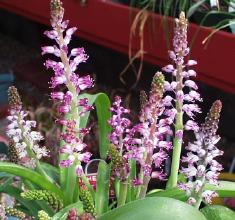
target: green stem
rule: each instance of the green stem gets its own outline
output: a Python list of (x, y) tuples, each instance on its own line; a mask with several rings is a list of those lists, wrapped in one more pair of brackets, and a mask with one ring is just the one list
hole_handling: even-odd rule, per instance
[[(180, 98), (176, 96), (176, 109), (177, 111), (175, 125), (175, 137), (173, 141), (173, 151), (172, 160), (171, 171), (169, 179), (167, 183), (167, 188), (173, 188), (177, 186), (178, 178), (178, 173), (179, 169), (181, 152), (182, 144), (182, 139), (179, 139), (176, 135), (178, 130), (183, 132), (183, 102)], [(183, 76), (182, 78), (183, 67), (182, 65), (178, 65), (177, 67), (176, 80), (177, 83), (176, 94), (181, 91), (182, 91), (183, 87)], [(182, 56), (182, 54), (178, 55), (181, 56)]]
[(151, 178), (150, 176), (144, 176), (143, 182), (143, 186), (142, 184), (139, 196), (139, 199), (141, 199), (145, 198), (147, 191), (149, 182)]
[(202, 201), (202, 198), (198, 198), (198, 199), (195, 205), (193, 206), (198, 209), (199, 209), (200, 206)]
[(117, 207), (119, 207), (125, 204), (127, 195), (127, 190), (128, 186), (127, 182), (120, 182), (120, 190), (118, 199), (117, 203)]
[[(177, 186), (178, 178), (178, 173), (180, 164), (180, 160), (182, 144), (182, 140), (178, 138), (177, 139), (176, 135), (173, 141), (173, 153), (172, 158), (171, 173), (167, 184), (167, 188), (173, 188)], [(178, 101), (176, 104), (178, 108), (178, 112), (176, 116), (176, 120), (175, 133), (180, 130), (183, 131), (183, 118), (182, 103), (178, 103)]]

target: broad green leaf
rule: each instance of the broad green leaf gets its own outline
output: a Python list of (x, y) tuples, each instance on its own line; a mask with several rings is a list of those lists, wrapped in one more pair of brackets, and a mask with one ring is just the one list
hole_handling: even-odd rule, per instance
[(167, 197), (176, 199), (182, 201), (187, 201), (188, 197), (185, 192), (186, 191), (181, 190), (178, 188), (171, 188), (173, 189), (161, 190), (160, 191), (158, 190), (157, 192), (153, 191), (147, 194), (147, 197)]
[(208, 184), (206, 184), (205, 189), (210, 190), (216, 191), (219, 195), (219, 197), (234, 197), (235, 199), (235, 182), (227, 181), (219, 181), (219, 186), (212, 185)]
[[(83, 94), (78, 98), (88, 98), (89, 102), (90, 106), (91, 105), (95, 104), (95, 108), (97, 113), (98, 122), (99, 138), (99, 147), (100, 157), (105, 160), (109, 145), (109, 142), (107, 138), (107, 137), (111, 130), (111, 128), (107, 122), (107, 121), (111, 116), (111, 114), (109, 110), (110, 108), (110, 101), (107, 95), (103, 93), (99, 93), (94, 95), (87, 94)], [(81, 118), (80, 123), (80, 127), (86, 127), (88, 120), (90, 112), (87, 112), (84, 117)]]
[(211, 205), (213, 206), (208, 206), (200, 210), (204, 215), (207, 219), (208, 220), (234, 220), (235, 218), (235, 212), (228, 208), (223, 206), (215, 205)]
[(52, 220), (66, 220), (67, 218), (68, 213), (71, 208), (75, 208), (77, 210), (77, 214), (80, 215), (83, 211), (83, 206), (82, 202), (78, 202), (67, 206), (55, 214), (52, 218)]
[(157, 197), (153, 197), (151, 198), (147, 198), (128, 203), (125, 205), (118, 208), (112, 210), (101, 216), (98, 220), (144, 220), (142, 219), (151, 220), (206, 220), (203, 214), (195, 208), (183, 202), (171, 198)]
[(95, 206), (98, 217), (99, 216), (104, 213), (107, 212), (108, 208), (109, 201), (109, 197), (110, 173), (110, 165), (106, 164), (106, 162), (104, 161), (100, 161), (98, 168), (98, 173), (96, 187), (95, 202)]
[(56, 194), (62, 199), (64, 199), (63, 193), (60, 189), (60, 188), (55, 185), (45, 178), (36, 172), (22, 166), (11, 163), (4, 162), (0, 162), (0, 172), (4, 172), (9, 173), (22, 178), (28, 180), (33, 183), (40, 187), (42, 189), (48, 190), (55, 193)]

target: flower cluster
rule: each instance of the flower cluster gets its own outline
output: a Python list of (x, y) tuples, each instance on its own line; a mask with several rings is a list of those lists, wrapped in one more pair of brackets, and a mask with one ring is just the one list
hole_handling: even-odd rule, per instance
[(66, 154), (68, 155), (67, 159), (61, 161), (60, 163), (60, 167), (68, 167), (72, 165), (77, 161), (78, 163), (76, 166), (76, 172), (77, 176), (81, 176), (83, 174), (83, 170), (81, 165), (80, 162), (84, 162), (86, 163), (90, 160), (91, 154), (90, 152), (84, 151), (87, 145), (83, 142), (83, 139), (85, 135), (89, 132), (89, 129), (80, 129), (79, 132), (79, 137), (78, 139), (77, 134), (75, 129), (75, 125), (76, 125), (74, 120), (65, 120), (64, 119), (63, 124), (66, 128), (64, 133), (60, 134), (64, 142), (64, 144), (60, 149), (60, 153)]
[(113, 105), (110, 109), (111, 113), (112, 111), (112, 116), (109, 120), (108, 122), (111, 126), (113, 130), (111, 134), (109, 136), (110, 141), (117, 147), (117, 149), (121, 150), (123, 146), (123, 140), (124, 136), (127, 131), (127, 130), (130, 125), (130, 121), (129, 119), (124, 117), (124, 114), (127, 114), (131, 111), (130, 110), (125, 108), (122, 106), (121, 105), (121, 97), (117, 96), (116, 95)]
[(182, 162), (187, 163), (188, 167), (180, 169), (181, 171), (186, 177), (190, 179), (194, 178), (197, 180), (194, 182), (189, 181), (187, 184), (180, 184), (180, 187), (186, 190), (190, 197), (188, 202), (191, 204), (195, 204), (202, 199), (207, 203), (210, 203), (213, 197), (217, 196), (216, 192), (209, 190), (204, 190), (205, 183), (209, 183), (211, 184), (218, 185), (218, 178), (219, 172), (223, 169), (221, 164), (217, 162), (214, 158), (223, 154), (223, 152), (214, 145), (221, 139), (216, 133), (217, 132), (220, 113), (222, 106), (221, 102), (217, 100), (213, 104), (204, 122), (201, 126), (198, 132), (195, 133), (196, 139), (193, 143), (189, 143), (186, 149), (189, 150), (186, 156), (182, 158)]
[[(83, 116), (87, 112), (93, 109), (93, 107), (89, 105), (87, 97), (79, 99), (78, 96), (82, 90), (93, 87), (93, 79), (88, 75), (82, 77), (75, 73), (77, 68), (80, 63), (86, 62), (88, 57), (83, 48), (74, 48), (70, 50), (68, 48), (72, 36), (78, 28), (74, 27), (68, 28), (69, 21), (63, 21), (64, 11), (61, 0), (51, 0), (51, 25), (53, 29), (45, 32), (45, 35), (56, 42), (56, 45), (42, 47), (42, 55), (47, 54), (52, 54), (61, 59), (60, 61), (56, 61), (49, 59), (45, 62), (45, 66), (53, 70), (55, 75), (51, 79), (50, 85), (53, 90), (51, 93), (51, 97), (53, 101), (58, 101), (59, 105), (57, 110), (61, 117), (58, 122), (64, 126), (66, 131), (61, 136), (64, 143), (60, 151), (60, 152), (68, 155), (67, 159), (60, 162), (61, 167), (67, 167), (72, 165), (76, 160), (77, 166), (77, 175), (81, 175), (82, 173), (81, 161), (86, 162), (89, 160), (91, 154), (87, 152), (82, 154), (83, 149), (87, 146), (83, 142), (83, 137), (90, 129), (79, 129), (79, 118)], [(63, 92), (54, 89), (56, 89), (64, 84), (65, 88)], [(65, 121), (64, 117), (65, 113), (67, 116)]]
[[(185, 58), (189, 53), (189, 49), (187, 39), (187, 29), (188, 23), (184, 13), (181, 12), (179, 19), (175, 19), (176, 21), (176, 25), (174, 31), (173, 46), (174, 50), (169, 51), (169, 56), (174, 63), (174, 65), (170, 64), (164, 67), (163, 70), (168, 73), (171, 73), (175, 80), (170, 83), (166, 81), (165, 84), (165, 91), (173, 92), (175, 97), (173, 99), (170, 94), (164, 98), (166, 106), (168, 106), (168, 110), (164, 112), (168, 116), (173, 120), (179, 118), (183, 112), (187, 114), (190, 119), (185, 123), (184, 128), (186, 130), (198, 130), (198, 126), (194, 119), (195, 113), (201, 113), (200, 109), (196, 103), (195, 105), (195, 101), (202, 101), (200, 95), (197, 91), (198, 87), (194, 81), (189, 78), (192, 77), (196, 77), (196, 72), (190, 68), (198, 63), (194, 60), (189, 60), (185, 64)], [(175, 135), (177, 139), (182, 139), (183, 132), (183, 128), (184, 127), (180, 126), (176, 128)]]
[[(167, 118), (163, 118), (161, 119), (158, 117), (162, 116), (165, 108), (163, 100), (164, 77), (161, 72), (157, 72), (154, 77), (152, 83), (149, 99), (145, 92), (141, 92), (141, 104), (140, 123), (132, 127), (129, 131), (124, 141), (126, 148), (128, 152), (126, 156), (129, 158), (133, 158), (138, 161), (141, 167), (141, 172), (144, 176), (144, 180), (138, 179), (134, 180), (134, 183), (139, 184), (143, 184), (147, 185), (150, 178), (156, 178), (161, 180), (165, 180), (165, 175), (162, 169), (162, 164), (168, 156), (167, 151), (172, 148), (172, 143), (165, 140), (166, 135), (171, 133), (170, 126), (171, 121)], [(154, 171), (152, 171), (152, 164), (154, 164)]]
[(5, 209), (0, 203), (0, 219), (5, 220), (7, 219)]
[(8, 91), (10, 110), (9, 111), (10, 115), (6, 118), (10, 121), (9, 126), (8, 124), (6, 133), (11, 140), (11, 145), (14, 145), (15, 150), (16, 150), (15, 154), (17, 154), (18, 158), (18, 162), (23, 165), (29, 167), (35, 167), (35, 161), (40, 159), (45, 156), (48, 156), (48, 150), (44, 147), (40, 147), (38, 143), (43, 140), (43, 136), (38, 132), (31, 129), (36, 127), (36, 121), (26, 120), (27, 112), (22, 110), (22, 103), (20, 97), (16, 88), (13, 85)]

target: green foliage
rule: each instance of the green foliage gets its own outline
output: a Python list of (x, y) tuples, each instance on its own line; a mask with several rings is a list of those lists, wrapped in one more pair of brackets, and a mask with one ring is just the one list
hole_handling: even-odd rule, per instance
[(47, 190), (54, 193), (60, 198), (63, 200), (64, 198), (64, 196), (60, 188), (51, 182), (46, 178), (34, 171), (19, 165), (14, 164), (5, 162), (0, 162), (0, 172), (4, 172), (9, 173), (22, 178), (23, 179), (28, 180), (32, 183), (33, 183), (42, 189)]
[(95, 203), (96, 212), (98, 216), (99, 216), (104, 213), (107, 212), (109, 203), (109, 196), (110, 178), (110, 165), (106, 164), (106, 162), (102, 161), (99, 164), (98, 169), (98, 173), (96, 186)]
[(141, 220), (145, 219), (150, 220), (157, 220), (155, 219), (164, 220), (173, 220), (171, 219), (178, 220), (206, 220), (202, 213), (193, 207), (183, 202), (171, 198), (155, 197), (147, 198), (131, 202), (125, 205), (115, 209), (101, 216), (98, 220)]
[(201, 211), (207, 219), (208, 220), (234, 220), (235, 218), (235, 212), (228, 208), (223, 206), (215, 205), (211, 205), (213, 206), (208, 206), (202, 209), (201, 210)]

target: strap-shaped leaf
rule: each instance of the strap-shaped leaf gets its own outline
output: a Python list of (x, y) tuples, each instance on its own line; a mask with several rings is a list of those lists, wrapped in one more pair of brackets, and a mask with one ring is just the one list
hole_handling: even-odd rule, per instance
[(108, 208), (109, 200), (109, 195), (110, 177), (110, 165), (103, 161), (102, 160), (99, 164), (98, 169), (98, 174), (96, 186), (95, 203), (96, 212), (98, 216), (99, 216), (104, 213), (107, 212)]
[(205, 189), (216, 191), (219, 195), (219, 197), (235, 197), (235, 182), (227, 181), (219, 181), (219, 186), (212, 185), (208, 184), (206, 184)]
[[(111, 116), (111, 114), (109, 110), (110, 108), (110, 101), (107, 95), (103, 93), (99, 93), (94, 95), (87, 94), (83, 94), (78, 98), (88, 98), (89, 102), (90, 106), (91, 105), (95, 104), (95, 107), (97, 115), (98, 120), (99, 140), (99, 148), (100, 156), (103, 160), (104, 159), (106, 158), (106, 154), (108, 150), (109, 144), (109, 142), (107, 138), (108, 133), (110, 133), (111, 129), (111, 128), (107, 122), (107, 121)], [(86, 127), (90, 113), (91, 112), (88, 112), (81, 118), (80, 123), (80, 127)]]
[(42, 189), (48, 190), (55, 193), (56, 194), (63, 200), (64, 198), (63, 193), (60, 189), (59, 187), (52, 183), (44, 177), (34, 171), (19, 165), (13, 164), (12, 163), (0, 162), (0, 172), (4, 172), (9, 173), (22, 178), (28, 180), (33, 183), (37, 185)]

